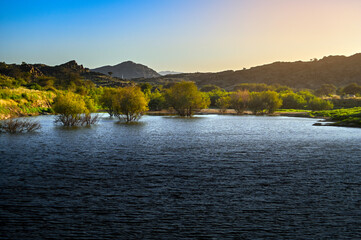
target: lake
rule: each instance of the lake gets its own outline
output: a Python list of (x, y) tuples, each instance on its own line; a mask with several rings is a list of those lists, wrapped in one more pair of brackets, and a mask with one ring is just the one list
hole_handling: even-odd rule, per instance
[(0, 135), (0, 182), (1, 192), (0, 199), (1, 239), (57, 238), (62, 239), (176, 239), (185, 238), (208, 239), (336, 239), (361, 238), (361, 129), (349, 128), (312, 126), (318, 119), (280, 117), (204, 115), (189, 119), (163, 116), (145, 116), (136, 124), (121, 124), (104, 114), (97, 126), (69, 129), (54, 125), (54, 116), (42, 116), (31, 118), (42, 123), (42, 129), (36, 133), (8, 135)]

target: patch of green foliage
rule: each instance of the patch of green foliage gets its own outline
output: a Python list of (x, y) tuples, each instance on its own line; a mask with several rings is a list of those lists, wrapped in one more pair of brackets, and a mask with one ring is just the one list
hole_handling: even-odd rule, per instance
[(36, 115), (43, 113), (52, 113), (51, 105), (55, 96), (54, 92), (31, 90), (23, 88), (17, 88), (15, 89), (0, 89), (0, 119), (4, 118), (21, 116)]
[(291, 112), (289, 113), (296, 112), (311, 112), (311, 110), (297, 109), (279, 109), (275, 112)]
[(361, 114), (361, 107), (354, 107), (356, 108), (339, 109), (331, 110), (315, 111), (309, 114), (311, 115), (309, 116), (326, 117), (327, 117), (333, 120), (343, 120), (348, 118), (351, 116), (356, 116)]
[(354, 108), (344, 109), (328, 110), (322, 111), (318, 111), (310, 113), (310, 116), (327, 117), (332, 121), (336, 122), (332, 125), (340, 126), (344, 126), (361, 127), (361, 107), (356, 107)]
[(197, 87), (193, 82), (187, 82), (183, 81), (176, 84), (167, 90), (165, 94), (166, 103), (177, 112), (177, 114), (183, 117), (191, 117), (196, 110), (207, 108), (210, 104), (210, 100), (208, 96), (204, 93), (200, 92)]

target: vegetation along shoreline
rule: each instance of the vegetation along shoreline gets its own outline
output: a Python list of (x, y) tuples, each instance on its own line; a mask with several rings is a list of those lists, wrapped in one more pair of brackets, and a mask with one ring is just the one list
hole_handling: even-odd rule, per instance
[[(361, 127), (361, 86), (356, 83), (341, 84), (337, 86), (332, 84), (318, 84), (316, 88), (312, 89), (291, 87), (277, 83), (272, 84), (258, 83), (243, 83), (235, 84), (232, 90), (226, 90), (214, 84), (205, 84), (185, 79), (175, 82), (165, 82), (161, 84), (134, 79), (123, 80), (114, 79), (109, 75), (91, 72), (74, 61), (50, 68), (45, 65), (31, 65), (24, 63), (20, 65), (0, 63), (0, 120), (10, 119), (18, 117), (33, 116), (44, 114), (55, 114), (57, 123), (66, 126), (81, 126), (92, 125), (98, 121), (97, 115), (91, 114), (101, 109), (105, 111), (111, 116), (125, 122), (138, 121), (144, 114), (151, 115), (178, 115), (182, 117), (190, 117), (197, 114), (265, 115), (274, 116), (305, 117), (322, 118), (324, 122), (320, 122), (314, 125)], [(115, 85), (109, 84), (104, 85), (101, 79), (106, 79), (107, 83), (120, 83)], [(89, 78), (90, 74), (94, 78)]]

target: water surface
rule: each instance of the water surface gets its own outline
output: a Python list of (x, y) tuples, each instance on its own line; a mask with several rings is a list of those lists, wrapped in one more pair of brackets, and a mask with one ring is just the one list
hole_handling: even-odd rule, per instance
[(53, 116), (35, 117), (44, 127), (37, 133), (9, 135), (0, 134), (0, 238), (10, 239), (48, 238), (69, 239), (107, 238), (116, 239), (173, 239), (186, 238), (209, 239), (255, 239), (259, 238), (290, 239), (361, 238), (361, 129), (334, 127), (316, 127), (311, 125), (318, 120), (300, 118), (208, 115), (189, 119), (159, 116), (144, 116), (138, 124), (120, 124), (104, 115), (97, 126), (67, 129), (53, 124)]

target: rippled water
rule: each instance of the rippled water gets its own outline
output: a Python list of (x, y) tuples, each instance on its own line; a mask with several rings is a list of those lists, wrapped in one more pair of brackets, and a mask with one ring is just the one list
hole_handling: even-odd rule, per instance
[(0, 238), (19, 239), (39, 238), (78, 239), (175, 239), (186, 238), (209, 239), (251, 239), (264, 238), (285, 239), (361, 238), (361, 129), (311, 126), (317, 120), (300, 118), (208, 115), (187, 119), (174, 117), (144, 116), (137, 125), (118, 124), (114, 119), (103, 117), (98, 125), (90, 128), (65, 129), (54, 125), (52, 116), (37, 117), (43, 127), (39, 133), (11, 135), (0, 135), (0, 220)]

